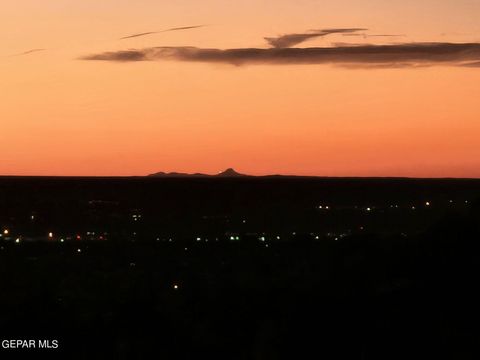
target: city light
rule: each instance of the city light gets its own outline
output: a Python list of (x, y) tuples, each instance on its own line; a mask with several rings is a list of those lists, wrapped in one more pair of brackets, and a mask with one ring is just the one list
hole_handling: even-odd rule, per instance
[(48, 233), (48, 238), (51, 238), (49, 239), (53, 238), (53, 233), (51, 232)]
[(4, 235), (8, 235), (9, 234), (9, 230), (8, 229), (4, 229), (3, 232)]

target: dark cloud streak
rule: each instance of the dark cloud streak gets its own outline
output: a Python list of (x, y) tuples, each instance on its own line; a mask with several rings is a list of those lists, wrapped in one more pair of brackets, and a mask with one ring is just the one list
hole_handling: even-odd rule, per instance
[(194, 29), (203, 27), (206, 25), (194, 25), (196, 26), (191, 26), (177, 27), (164, 30), (160, 31), (155, 31), (140, 33), (126, 36), (119, 39), (119, 40), (123, 40), (128, 39), (139, 37), (156, 34), (168, 32), (178, 31)]
[(477, 67), (480, 62), (480, 43), (407, 43), (405, 44), (383, 45), (364, 45), (329, 47), (289, 48), (275, 48), (263, 49), (257, 48), (223, 49), (207, 49), (192, 47), (157, 47), (135, 50), (109, 52), (87, 56), (82, 59), (86, 60), (97, 60), (123, 62), (140, 61), (166, 60), (240, 65), (257, 64), (330, 64), (344, 66), (372, 68), (397, 67), (412, 67), (442, 65), (465, 66)]
[(140, 37), (148, 35), (160, 33), (158, 32), (143, 32), (145, 33), (140, 33), (127, 36), (120, 38), (120, 40), (128, 39), (133, 38)]
[(12, 55), (15, 56), (22, 56), (27, 55), (38, 52), (46, 51), (46, 49), (40, 48), (36, 49), (32, 49), (18, 54)]
[(181, 27), (171, 28), (160, 32), (162, 32), (178, 31), (183, 30), (195, 29), (207, 26), (205, 25), (197, 25), (193, 26), (189, 26)]
[(337, 28), (335, 29), (328, 29), (312, 30), (309, 32), (305, 33), (285, 34), (280, 36), (274, 37), (265, 37), (265, 39), (272, 47), (277, 48), (289, 48), (304, 42), (310, 39), (327, 36), (328, 35), (338, 33), (350, 33), (360, 31), (364, 31), (368, 29), (360, 28)]

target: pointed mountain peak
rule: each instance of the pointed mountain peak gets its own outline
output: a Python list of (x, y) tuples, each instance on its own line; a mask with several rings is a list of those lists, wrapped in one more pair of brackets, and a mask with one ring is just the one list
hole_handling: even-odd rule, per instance
[(217, 174), (217, 176), (222, 177), (236, 177), (245, 176), (247, 175), (241, 174), (237, 172), (232, 168), (229, 168), (224, 171)]

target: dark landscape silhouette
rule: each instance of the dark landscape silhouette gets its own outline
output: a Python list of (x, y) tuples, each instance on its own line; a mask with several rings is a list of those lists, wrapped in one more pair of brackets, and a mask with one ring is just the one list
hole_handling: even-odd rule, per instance
[(2, 234), (0, 241), (1, 336), (59, 338), (62, 347), (48, 356), (73, 359), (103, 358), (155, 358), (274, 359), (314, 358), (341, 359), (394, 359), (417, 358), (474, 359), (480, 356), (478, 346), (480, 313), (477, 286), (480, 225), (480, 180), (444, 179), (378, 179), (261, 177), (239, 176), (231, 169), (223, 176), (111, 178), (48, 178), (0, 177), (0, 223)]
[(160, 172), (155, 173), (148, 175), (151, 177), (170, 177), (174, 178), (183, 177), (241, 177), (250, 176), (252, 175), (248, 175), (239, 173), (232, 168), (229, 168), (219, 173), (212, 175), (200, 173), (195, 173), (191, 174), (187, 173), (169, 172), (170, 173)]

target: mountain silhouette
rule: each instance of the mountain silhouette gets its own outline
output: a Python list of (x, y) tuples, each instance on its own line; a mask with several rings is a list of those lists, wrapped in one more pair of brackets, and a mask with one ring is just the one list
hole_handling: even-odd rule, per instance
[(232, 168), (229, 168), (219, 173), (214, 175), (205, 174), (201, 173), (195, 173), (191, 174), (187, 173), (172, 172), (168, 173), (164, 172), (159, 172), (148, 175), (150, 177), (170, 177), (174, 178), (195, 177), (216, 177), (227, 178), (246, 177), (250, 175), (243, 174), (239, 173)]
[(224, 171), (216, 175), (218, 177), (240, 177), (249, 176), (236, 172), (233, 168), (229, 168)]

